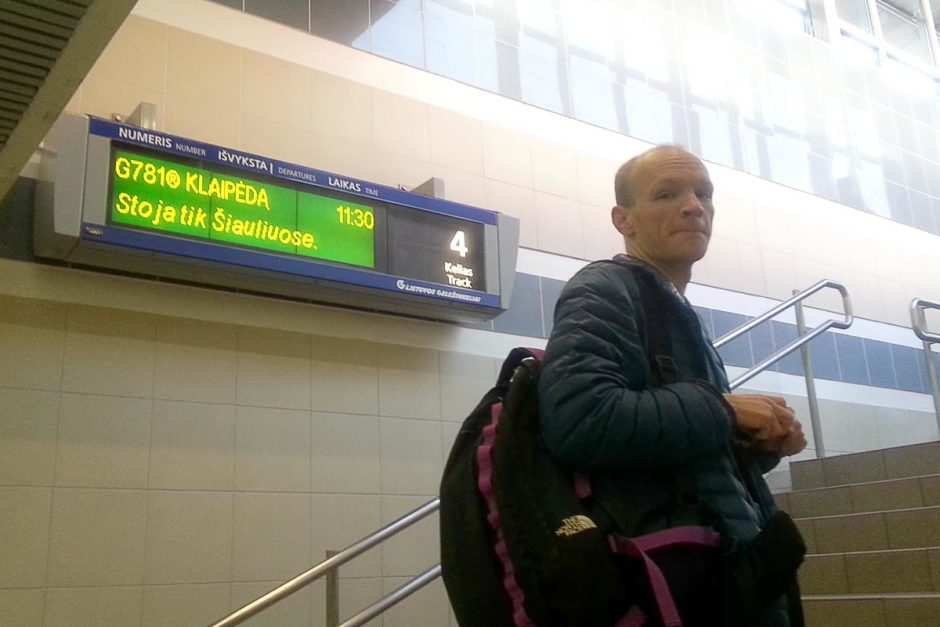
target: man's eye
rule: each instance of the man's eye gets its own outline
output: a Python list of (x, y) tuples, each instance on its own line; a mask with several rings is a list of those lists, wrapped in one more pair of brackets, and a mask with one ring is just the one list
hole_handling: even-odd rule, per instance
[(671, 190), (665, 190), (655, 194), (654, 198), (657, 200), (669, 199), (674, 196), (674, 192)]
[(697, 193), (698, 198), (701, 200), (705, 200), (709, 201), (712, 200), (713, 194), (713, 192), (709, 190), (710, 191), (701, 191)]

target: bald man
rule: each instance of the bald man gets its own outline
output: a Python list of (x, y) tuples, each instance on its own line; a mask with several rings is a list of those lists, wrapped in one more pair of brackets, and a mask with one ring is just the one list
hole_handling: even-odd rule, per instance
[[(730, 394), (723, 365), (684, 294), (694, 264), (707, 253), (715, 213), (712, 182), (704, 163), (681, 147), (665, 145), (652, 148), (623, 164), (614, 180), (616, 203), (611, 212), (612, 223), (624, 239), (626, 254), (587, 265), (565, 287), (556, 306), (554, 327), (546, 350), (539, 387), (543, 436), (550, 453), (570, 468), (590, 474), (593, 491), (592, 519), (610, 533), (633, 537), (685, 525), (708, 525), (734, 545), (761, 545), (768, 522), (779, 518), (763, 477), (784, 456), (797, 453), (807, 445), (800, 424), (782, 397)], [(751, 598), (741, 602), (752, 606), (746, 620), (736, 616), (738, 602), (723, 593), (720, 552), (710, 548), (689, 548), (673, 554), (661, 564), (686, 627), (744, 624), (760, 627), (792, 627), (803, 623), (797, 593), (761, 601), (756, 610)], [(641, 608), (656, 618), (649, 599), (641, 599)], [(627, 566), (625, 579), (635, 579)]]

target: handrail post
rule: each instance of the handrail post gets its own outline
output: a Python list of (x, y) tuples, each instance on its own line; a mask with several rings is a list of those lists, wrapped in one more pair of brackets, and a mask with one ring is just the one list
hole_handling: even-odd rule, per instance
[(932, 343), (923, 340), (923, 349), (927, 367), (928, 377), (930, 381), (933, 400), (938, 427), (938, 434), (940, 434), (940, 384), (938, 384), (938, 375), (935, 362), (933, 358)]
[(924, 356), (930, 383), (938, 429), (938, 435), (940, 435), (940, 387), (936, 365), (933, 358), (932, 344), (940, 342), (940, 334), (928, 331), (926, 317), (926, 309), (930, 308), (940, 310), (940, 303), (916, 298), (910, 303), (910, 309), (912, 324), (912, 329), (917, 337), (922, 340)]
[[(810, 416), (815, 448), (817, 458), (824, 458), (825, 452), (817, 396), (809, 343), (807, 342), (800, 346), (805, 381), (806, 385)], [(802, 301), (796, 301), (795, 306), (795, 312), (799, 337), (804, 336), (807, 332)], [(793, 296), (799, 294), (801, 290), (793, 290)]]
[[(326, 610), (325, 627), (337, 627), (339, 624), (339, 568), (333, 568), (326, 574), (326, 600), (325, 604)], [(326, 559), (332, 558), (339, 552), (334, 550), (326, 550)]]

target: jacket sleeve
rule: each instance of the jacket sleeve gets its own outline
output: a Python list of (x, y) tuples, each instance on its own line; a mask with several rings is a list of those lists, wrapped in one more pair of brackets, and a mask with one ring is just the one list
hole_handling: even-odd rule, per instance
[(648, 360), (638, 326), (636, 306), (623, 282), (616, 274), (601, 270), (580, 274), (564, 290), (556, 306), (555, 323), (546, 351), (539, 384), (540, 413), (544, 440), (550, 452), (562, 461), (578, 469), (624, 470), (682, 464), (699, 456), (715, 453), (727, 445), (731, 427), (731, 411), (718, 389), (705, 381), (683, 381), (658, 387), (648, 386)]

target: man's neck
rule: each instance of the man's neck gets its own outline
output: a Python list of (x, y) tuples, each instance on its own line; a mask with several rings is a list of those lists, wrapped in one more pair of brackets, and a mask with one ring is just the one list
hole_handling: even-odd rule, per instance
[(691, 277), (691, 267), (687, 264), (670, 264), (655, 260), (650, 259), (643, 255), (637, 252), (627, 250), (627, 255), (641, 260), (650, 265), (662, 274), (665, 279), (672, 283), (678, 292), (683, 295)]

